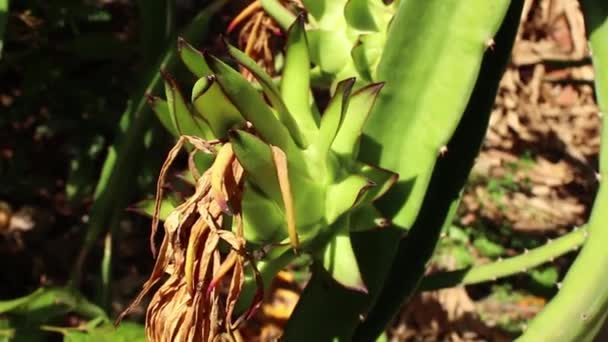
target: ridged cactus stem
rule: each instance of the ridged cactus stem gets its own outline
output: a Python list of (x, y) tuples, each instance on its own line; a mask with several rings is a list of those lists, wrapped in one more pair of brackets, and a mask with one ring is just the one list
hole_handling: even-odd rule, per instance
[[(355, 335), (357, 341), (368, 341), (378, 336), (401, 306), (415, 291), (426, 270), (426, 266), (433, 254), (443, 226), (450, 223), (450, 218), (458, 202), (462, 188), (466, 181), (471, 168), (477, 155), (487, 128), (489, 117), (501, 76), (507, 64), (520, 21), (524, 0), (512, 0), (501, 27), (494, 38), (495, 44), (493, 48), (487, 51), (483, 60), (478, 78), (466, 109), (458, 126), (448, 145), (448, 152), (439, 159), (433, 173), (420, 213), (408, 235), (399, 242), (388, 274), (384, 279), (384, 288), (372, 298), (372, 306), (365, 321), (358, 327)], [(384, 244), (366, 247), (375, 252), (366, 257), (392, 249), (388, 238)], [(371, 272), (378, 273), (378, 269)]]
[(459, 0), (428, 0), (424, 1), (405, 1), (400, 4), (388, 32), (388, 37), (377, 71), (377, 78), (385, 84), (365, 129), (367, 139), (362, 141), (360, 157), (367, 162), (397, 172), (400, 178), (397, 184), (380, 201), (379, 209), (398, 226), (407, 230), (411, 229), (418, 215), (428, 188), (436, 161), (451, 152), (445, 149), (463, 115), (479, 74), (484, 52), (489, 49), (509, 7), (510, 0), (477, 0), (464, 2)]
[(547, 262), (553, 261), (556, 258), (572, 251), (576, 251), (585, 241), (588, 235), (587, 227), (576, 229), (569, 233), (555, 240), (548, 240), (546, 244), (531, 250), (526, 250), (520, 255), (461, 270), (442, 272), (438, 272), (424, 277), (417, 291), (428, 291), (457, 286), (470, 285), (490, 281), (524, 272)]
[[(608, 175), (608, 126), (604, 121), (601, 134), (600, 171), (600, 185), (588, 224), (589, 230), (588, 240), (562, 282), (562, 287), (556, 296), (538, 316), (534, 318), (518, 341), (592, 341), (604, 322), (608, 313), (608, 288), (606, 284), (606, 270), (608, 270), (608, 254), (605, 249), (608, 242), (608, 186), (606, 182)], [(604, 1), (582, 0), (583, 9), (592, 52), (595, 72), (595, 89), (600, 109), (604, 113), (608, 113), (608, 4)]]

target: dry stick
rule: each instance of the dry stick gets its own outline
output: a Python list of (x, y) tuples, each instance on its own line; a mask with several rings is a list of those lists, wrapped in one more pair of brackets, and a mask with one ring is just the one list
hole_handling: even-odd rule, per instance
[(289, 237), (292, 246), (296, 254), (299, 247), (299, 238), (296, 229), (295, 212), (292, 193), (291, 191), (288, 173), (288, 164), (286, 155), (281, 149), (275, 146), (271, 146), (273, 159), (276, 169), (283, 202), (285, 209), (285, 214), (287, 222)]

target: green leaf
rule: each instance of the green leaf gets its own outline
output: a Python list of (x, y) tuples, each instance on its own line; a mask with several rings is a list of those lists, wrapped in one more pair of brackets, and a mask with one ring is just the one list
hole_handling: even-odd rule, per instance
[(341, 126), (348, 108), (350, 94), (355, 81), (354, 77), (340, 82), (336, 89), (335, 94), (329, 103), (322, 117), (320, 126), (318, 139), (315, 142), (315, 147), (324, 156), (329, 150)]
[(237, 109), (232, 103), (215, 80), (215, 76), (209, 76), (200, 78), (195, 84), (192, 91), (192, 102), (196, 110), (204, 119), (208, 123), (216, 138), (221, 139), (226, 138), (228, 131), (245, 125), (245, 121)]
[(360, 307), (365, 301), (366, 295), (362, 292), (350, 290), (335, 281), (331, 275), (323, 269), (322, 265), (315, 263), (313, 267), (312, 277), (306, 286), (285, 328), (283, 339), (287, 341), (303, 342), (312, 341), (352, 341), (351, 334), (352, 326), (358, 323), (360, 318), (357, 314), (347, 317), (343, 317), (343, 310), (347, 307), (354, 309)]
[(167, 102), (159, 97), (147, 94), (148, 103), (151, 108), (165, 129), (175, 137), (179, 137), (179, 134), (175, 125)]
[(311, 108), (310, 83), (310, 61), (308, 43), (304, 27), (303, 16), (299, 16), (297, 21), (290, 27), (287, 33), (286, 54), (285, 65), (283, 69), (281, 83), (281, 95), (287, 107), (305, 136), (309, 139), (312, 139), (318, 130), (319, 116), (314, 114)]
[(183, 38), (179, 37), (178, 39), (177, 46), (179, 56), (182, 61), (191, 72), (198, 78), (206, 77), (212, 74), (203, 56), (203, 54), (188, 43)]
[(270, 146), (252, 134), (241, 130), (231, 131), (229, 137), (234, 153), (247, 174), (249, 181), (257, 187), (266, 196), (274, 201), (280, 207), (283, 202), (277, 174)]
[(361, 201), (365, 203), (371, 202), (379, 198), (385, 193), (396, 183), (398, 176), (396, 173), (370, 165), (359, 163), (359, 173), (367, 179), (373, 185), (365, 194)]
[(249, 182), (245, 182), (242, 202), (243, 222), (244, 234), (247, 241), (259, 244), (276, 243), (281, 241), (287, 237), (287, 224), (281, 207), (274, 201), (267, 197), (258, 189)]
[(386, 43), (386, 32), (379, 32), (381, 33), (376, 33), (360, 35), (350, 53), (353, 61), (354, 66), (358, 73), (365, 81), (370, 82), (377, 79), (377, 68)]
[(5, 301), (0, 301), (0, 314), (6, 314), (10, 316), (19, 316), (24, 318), (33, 323), (38, 323), (45, 322), (68, 312), (75, 312), (87, 317), (104, 317), (107, 321), (107, 316), (103, 310), (97, 306), (87, 301), (84, 297), (74, 290), (66, 288), (40, 288), (29, 295), (22, 297)]
[(265, 141), (282, 149), (289, 156), (293, 154), (300, 154), (296, 145), (285, 126), (279, 121), (258, 92), (242, 75), (220, 60), (210, 55), (205, 55), (208, 64), (215, 74), (215, 79), (221, 87), (223, 91), (245, 119), (253, 124), (259, 134)]
[(323, 254), (323, 266), (334, 279), (342, 285), (352, 290), (367, 293), (367, 289), (363, 281), (350, 239), (349, 230), (349, 218), (343, 218), (336, 222), (333, 230), (338, 230), (337, 234), (329, 243), (326, 247)]
[(337, 183), (328, 187), (327, 194), (326, 213), (325, 215), (328, 222), (333, 222), (340, 216), (356, 205), (363, 195), (365, 191), (371, 187), (372, 185), (367, 178), (359, 175), (351, 175)]
[(331, 149), (341, 155), (356, 157), (358, 150), (358, 146), (364, 125), (374, 104), (378, 94), (382, 88), (383, 83), (373, 83), (353, 93), (350, 98), (348, 108), (346, 112), (341, 126), (331, 146)]
[(559, 272), (555, 266), (548, 266), (546, 267), (532, 270), (530, 273), (531, 278), (538, 284), (546, 288), (552, 288), (558, 282), (559, 278)]
[[(306, 148), (308, 144), (307, 139), (301, 133), (297, 123), (283, 101), (280, 92), (269, 75), (252, 59), (240, 50), (226, 42), (225, 42), (229, 54), (241, 65), (251, 72), (261, 85), (264, 93), (276, 111), (279, 119), (288, 130), (291, 136), (298, 145), (302, 148)], [(303, 109), (308, 108), (308, 104)], [(308, 91), (309, 87), (304, 90)], [(300, 108), (295, 109), (300, 111)], [(307, 138), (313, 138), (311, 136)]]
[[(230, 137), (234, 152), (242, 166), (248, 173), (251, 184), (255, 186), (256, 190), (273, 202), (280, 209), (280, 213), (284, 216), (283, 200), (278, 181), (276, 169), (269, 145), (253, 135), (244, 131), (237, 130), (231, 132)], [(297, 228), (300, 234), (304, 234), (311, 229), (318, 227), (325, 214), (324, 202), (324, 188), (300, 169), (292, 166), (292, 158), (288, 157), (289, 179), (294, 201)]]
[[(135, 204), (130, 210), (138, 213), (144, 215), (151, 217), (154, 215), (155, 207), (155, 199), (146, 199)], [(175, 206), (170, 199), (164, 199), (161, 201), (161, 205), (159, 213), (159, 218), (162, 222), (167, 218), (170, 213), (175, 209)]]
[(165, 80), (165, 91), (170, 114), (177, 131), (180, 135), (190, 135), (205, 139), (212, 139), (213, 136), (207, 124), (202, 120), (196, 118), (180, 91), (176, 81), (167, 74), (163, 72), (162, 74)]

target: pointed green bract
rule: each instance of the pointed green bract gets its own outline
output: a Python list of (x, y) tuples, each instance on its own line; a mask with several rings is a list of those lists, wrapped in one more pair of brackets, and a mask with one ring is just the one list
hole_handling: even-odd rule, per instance
[(189, 44), (182, 38), (178, 38), (178, 43), (177, 47), (179, 56), (182, 61), (186, 66), (196, 77), (201, 78), (210, 75), (211, 71), (207, 65), (202, 53)]
[(190, 135), (206, 139), (210, 139), (212, 136), (209, 128), (205, 122), (196, 118), (190, 109), (179, 89), (174, 79), (167, 75), (163, 74), (165, 78), (165, 93), (167, 98), (167, 102), (173, 123), (177, 131), (181, 135)]
[(226, 95), (247, 121), (251, 122), (261, 136), (265, 141), (282, 149), (287, 153), (298, 153), (299, 150), (288, 131), (272, 112), (255, 88), (248, 82), (236, 71), (215, 57), (207, 55), (206, 58), (208, 64), (213, 71), (217, 81)]
[(347, 318), (343, 315), (345, 307), (357, 307), (365, 303), (366, 294), (363, 292), (350, 290), (334, 280), (330, 274), (322, 268), (321, 263), (314, 263), (312, 269), (312, 276), (301, 296), (285, 328), (283, 336), (284, 341), (306, 342), (311, 341), (353, 341), (350, 337), (351, 327), (357, 324), (360, 318), (358, 314)]
[(358, 73), (365, 81), (370, 82), (373, 80), (378, 80), (377, 69), (386, 41), (386, 32), (381, 32), (379, 33), (366, 34), (360, 35), (350, 53), (355, 68)]
[(175, 137), (178, 137), (179, 135), (170, 111), (169, 106), (166, 101), (158, 97), (149, 95), (148, 98), (148, 103), (165, 129)]
[(287, 43), (285, 65), (283, 69), (281, 83), (280, 91), (287, 107), (292, 114), (295, 120), (308, 140), (313, 139), (318, 130), (319, 117), (314, 115), (311, 109), (310, 86), (310, 60), (308, 52), (308, 43), (304, 28), (303, 16), (299, 16), (297, 21), (291, 26), (287, 34)]
[(383, 85), (381, 82), (375, 84), (371, 84), (353, 93), (350, 99), (349, 105), (341, 126), (331, 146), (332, 150), (340, 155), (353, 156), (357, 155), (359, 141), (365, 124), (375, 101)]
[(201, 78), (195, 83), (192, 93), (192, 102), (195, 109), (209, 125), (216, 138), (222, 139), (226, 138), (229, 130), (239, 128), (245, 125), (245, 120), (241, 115), (239, 111), (232, 103), (223, 91), (221, 87), (216, 83), (215, 76), (211, 75), (206, 77)]
[(241, 203), (243, 215), (243, 227), (246, 240), (258, 244), (264, 244), (284, 240), (287, 236), (286, 223), (282, 209), (275, 201), (265, 196), (257, 187), (253, 186), (250, 182), (246, 182), (244, 188), (243, 198)]
[(359, 200), (365, 191), (372, 186), (368, 179), (359, 175), (352, 175), (328, 187), (327, 194), (326, 216), (329, 222), (333, 222), (339, 217), (357, 204)]
[(360, 292), (367, 293), (367, 289), (364, 283), (360, 273), (356, 257), (353, 251), (350, 239), (350, 227), (348, 219), (343, 219), (335, 223), (338, 227), (338, 233), (327, 245), (323, 254), (323, 265), (325, 269), (338, 283), (350, 289)]
[(330, 101), (322, 117), (319, 132), (319, 137), (315, 142), (315, 146), (322, 155), (327, 154), (341, 126), (348, 108), (348, 103), (351, 91), (355, 81), (354, 79), (348, 79), (339, 83), (334, 96)]
[(387, 170), (370, 165), (359, 163), (358, 166), (360, 174), (364, 176), (370, 182), (375, 185), (364, 194), (363, 202), (370, 202), (374, 201), (386, 193), (398, 180), (398, 174)]
[(277, 112), (279, 120), (282, 122), (289, 131), (291, 136), (298, 145), (298, 146), (305, 149), (308, 145), (307, 137), (303, 136), (297, 124), (282, 99), (280, 91), (274, 84), (270, 77), (257, 63), (244, 53), (227, 43), (226, 44), (230, 55), (240, 64), (252, 73), (261, 85), (264, 93), (269, 100), (271, 104)]
[(230, 139), (235, 155), (246, 172), (250, 182), (252, 183), (269, 198), (279, 205), (283, 202), (278, 182), (278, 178), (272, 155), (271, 147), (252, 134), (240, 130), (230, 132)]

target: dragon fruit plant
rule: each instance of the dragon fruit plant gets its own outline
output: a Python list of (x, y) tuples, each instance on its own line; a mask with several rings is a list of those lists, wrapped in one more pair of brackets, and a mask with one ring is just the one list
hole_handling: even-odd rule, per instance
[[(165, 176), (173, 160), (184, 145), (188, 145), (190, 175), (194, 184), (194, 194), (172, 210), (164, 220), (164, 236), (152, 274), (134, 305), (158, 282), (163, 281), (148, 307), (146, 329), (149, 340), (211, 341), (220, 336), (234, 337), (239, 321), (248, 316), (257, 305), (264, 285), (287, 263), (300, 254), (309, 254), (340, 284), (355, 291), (366, 292), (366, 286), (361, 277), (348, 235), (355, 229), (372, 229), (383, 222), (371, 203), (388, 189), (397, 177), (392, 173), (356, 160), (362, 128), (382, 85), (377, 82), (352, 93), (354, 78), (339, 82), (335, 92), (321, 116), (310, 94), (308, 49), (303, 23), (300, 19), (289, 30), (287, 42), (287, 58), (280, 87), (242, 52), (227, 44), (227, 51), (234, 60), (253, 74), (262, 89), (262, 94), (235, 69), (214, 56), (196, 51), (184, 41), (179, 42), (180, 54), (188, 68), (199, 78), (193, 88), (191, 100), (187, 101), (171, 76), (164, 74), (167, 101), (151, 96), (150, 102), (168, 129), (180, 135), (178, 142), (170, 152), (159, 176), (156, 207), (151, 238), (153, 251)], [(369, 218), (371, 226), (352, 219), (354, 215)], [(254, 258), (255, 251), (267, 250), (261, 261)], [(249, 308), (241, 311), (243, 295), (248, 298)]]
[[(575, 248), (597, 234), (597, 242), (586, 244), (554, 302), (532, 324), (522, 340), (573, 340), (592, 337), (603, 320), (608, 297), (598, 281), (587, 282), (578, 274), (593, 259), (605, 263), (600, 246), (605, 239), (599, 228), (605, 221), (599, 212), (604, 196), (601, 190), (589, 226), (523, 255), (468, 270), (423, 276), (442, 230), (451, 221), (463, 186), (487, 128), (491, 107), (518, 28), (524, 0), (460, 0), (396, 1), (388, 5), (379, 0), (302, 1), (309, 16), (291, 14), (275, 0), (261, 0), (261, 4), (287, 32), (286, 56), (279, 84), (243, 53), (226, 43), (229, 57), (255, 77), (255, 84), (249, 83), (237, 70), (219, 59), (179, 41), (179, 55), (197, 79), (189, 101), (184, 97), (175, 80), (164, 72), (166, 101), (150, 95), (150, 103), (164, 126), (179, 139), (170, 152), (159, 177), (151, 240), (153, 250), (158, 221), (164, 219), (164, 235), (154, 270), (133, 305), (161, 281), (147, 310), (146, 327), (148, 338), (154, 341), (212, 341), (219, 338), (239, 340), (238, 325), (258, 307), (265, 287), (279, 270), (304, 253), (313, 257), (312, 276), (285, 330), (285, 341), (376, 340), (402, 303), (418, 290), (423, 290), (491, 280), (531, 268)], [(183, 148), (188, 152), (189, 176), (195, 193), (175, 207), (163, 200), (163, 184), (173, 161)], [(591, 0), (583, 2), (587, 11), (596, 66), (606, 60), (602, 48), (607, 8)], [(311, 95), (312, 84), (330, 87), (332, 95), (327, 105), (320, 107)], [(563, 319), (572, 322), (579, 318), (573, 329), (550, 329), (547, 322)], [(589, 291), (570, 313), (567, 307), (581, 288)]]

